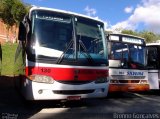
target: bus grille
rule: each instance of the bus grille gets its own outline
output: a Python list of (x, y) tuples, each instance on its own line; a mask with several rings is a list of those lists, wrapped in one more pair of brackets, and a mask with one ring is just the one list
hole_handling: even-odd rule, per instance
[(56, 81), (63, 84), (65, 84), (76, 85), (80, 85), (90, 83), (94, 81)]
[(93, 90), (55, 90), (57, 91), (52, 91), (56, 94), (62, 94), (66, 95), (70, 94), (74, 95), (75, 94), (84, 94), (93, 93), (95, 91)]

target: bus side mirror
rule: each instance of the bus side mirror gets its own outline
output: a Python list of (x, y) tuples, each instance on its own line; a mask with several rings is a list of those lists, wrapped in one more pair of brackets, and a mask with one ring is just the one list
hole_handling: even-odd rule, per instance
[(19, 29), (18, 40), (21, 41), (25, 41), (26, 39), (26, 27), (25, 26), (21, 21), (19, 25)]
[(121, 67), (128, 67), (128, 62), (126, 58), (123, 58), (121, 62)]

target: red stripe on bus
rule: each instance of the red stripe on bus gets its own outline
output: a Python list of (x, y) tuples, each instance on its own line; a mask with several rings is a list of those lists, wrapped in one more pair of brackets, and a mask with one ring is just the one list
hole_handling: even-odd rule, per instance
[(90, 69), (68, 68), (62, 68), (46, 67), (26, 67), (26, 76), (37, 74), (42, 75), (50, 76), (55, 80), (70, 81), (74, 80), (85, 81), (95, 80), (100, 77), (107, 77), (108, 75), (108, 70), (106, 69)]

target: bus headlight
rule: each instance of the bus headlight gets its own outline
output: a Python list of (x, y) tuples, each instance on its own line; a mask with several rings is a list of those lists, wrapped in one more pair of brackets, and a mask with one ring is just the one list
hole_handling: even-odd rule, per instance
[(95, 82), (96, 83), (105, 83), (109, 81), (109, 78), (105, 77), (99, 77), (101, 78), (97, 78)]
[(119, 83), (119, 80), (113, 79), (112, 80), (111, 78), (110, 83)]
[(35, 82), (43, 83), (47, 83), (50, 84), (54, 83), (54, 81), (52, 77), (43, 75), (31, 75), (30, 74), (29, 79)]
[(143, 84), (148, 84), (148, 81), (146, 80), (141, 80), (140, 83)]

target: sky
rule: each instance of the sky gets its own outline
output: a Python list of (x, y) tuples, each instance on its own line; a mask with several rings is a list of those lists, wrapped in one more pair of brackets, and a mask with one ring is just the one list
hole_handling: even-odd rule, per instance
[(32, 5), (43, 7), (47, 7), (57, 9), (65, 10), (82, 14), (86, 15), (103, 20), (105, 24), (105, 29), (108, 30), (118, 32), (124, 29), (138, 31), (149, 31), (160, 34), (160, 0), (21, 0), (25, 3), (28, 3)]

